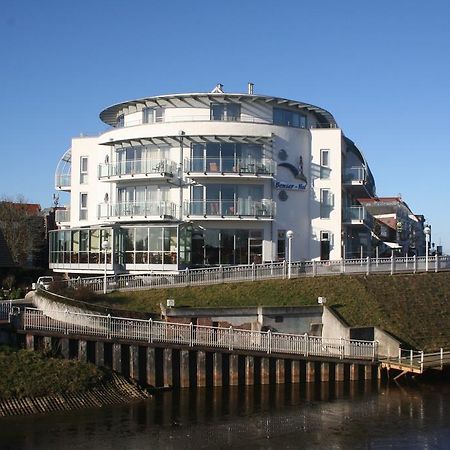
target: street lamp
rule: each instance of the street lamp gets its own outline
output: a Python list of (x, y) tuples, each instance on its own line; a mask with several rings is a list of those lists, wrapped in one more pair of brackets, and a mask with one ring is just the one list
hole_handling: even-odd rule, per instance
[(426, 225), (423, 231), (425, 235), (426, 242), (425, 267), (426, 272), (428, 272), (429, 268), (429, 248), (431, 231), (431, 227), (428, 225)]
[(294, 234), (295, 233), (291, 230), (286, 231), (286, 235), (288, 239), (288, 279), (292, 278), (291, 277), (291, 273), (292, 253), (292, 241)]
[(104, 280), (103, 293), (106, 294), (107, 292), (107, 253), (110, 247), (109, 241), (106, 238), (102, 243), (102, 248), (104, 251), (104, 260), (105, 264), (104, 267)]

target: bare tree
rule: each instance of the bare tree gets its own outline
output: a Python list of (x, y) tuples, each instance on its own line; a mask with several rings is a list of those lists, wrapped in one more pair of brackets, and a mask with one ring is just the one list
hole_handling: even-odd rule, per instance
[(23, 196), (19, 196), (14, 200), (4, 197), (0, 201), (0, 227), (14, 262), (19, 265), (23, 265), (26, 263), (33, 251), (33, 231), (32, 222), (36, 215), (35, 211), (32, 211)]

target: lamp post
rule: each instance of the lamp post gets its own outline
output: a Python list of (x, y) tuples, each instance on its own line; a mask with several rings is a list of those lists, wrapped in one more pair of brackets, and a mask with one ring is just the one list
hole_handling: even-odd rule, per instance
[(104, 263), (105, 261), (104, 270), (104, 280), (103, 293), (106, 294), (107, 292), (107, 253), (110, 247), (109, 241), (105, 239), (102, 243), (102, 248), (104, 251)]
[(291, 230), (286, 231), (286, 235), (288, 239), (288, 279), (292, 278), (291, 277), (291, 273), (292, 253), (292, 241), (294, 234), (295, 233)]
[(428, 225), (426, 225), (423, 231), (425, 235), (426, 243), (425, 265), (425, 269), (427, 273), (429, 269), (429, 248), (431, 231), (431, 227)]

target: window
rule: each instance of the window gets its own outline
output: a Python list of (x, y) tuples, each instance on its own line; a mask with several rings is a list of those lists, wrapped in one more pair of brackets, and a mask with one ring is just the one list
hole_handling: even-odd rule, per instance
[(80, 196), (80, 203), (79, 220), (87, 220), (88, 216), (88, 194), (86, 193), (81, 193)]
[(80, 161), (80, 184), (87, 184), (88, 182), (88, 157), (86, 156), (81, 156)]
[(117, 115), (116, 126), (118, 128), (124, 127), (124, 115), (122, 114), (118, 116)]
[(306, 128), (307, 123), (305, 115), (297, 111), (290, 110), (279, 108), (273, 108), (273, 121), (274, 125), (281, 125), (299, 128)]
[(322, 179), (326, 179), (330, 178), (330, 169), (329, 154), (329, 150), (327, 149), (321, 149), (320, 152), (320, 178)]
[(164, 117), (164, 108), (160, 107), (149, 107), (143, 109), (143, 123), (149, 123), (162, 122)]
[(277, 259), (280, 261), (285, 260), (286, 256), (286, 231), (284, 230), (278, 230), (277, 252)]
[(320, 218), (325, 219), (329, 219), (330, 217), (331, 212), (333, 208), (333, 198), (332, 194), (329, 189), (321, 189), (320, 192)]
[(211, 103), (210, 108), (210, 120), (233, 121), (239, 121), (241, 113), (241, 105), (238, 103)]

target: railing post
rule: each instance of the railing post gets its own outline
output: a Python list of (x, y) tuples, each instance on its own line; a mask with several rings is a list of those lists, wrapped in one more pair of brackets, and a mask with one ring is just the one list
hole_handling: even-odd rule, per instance
[(369, 256), (367, 256), (366, 261), (366, 274), (367, 276), (370, 275), (371, 269), (371, 261)]
[(283, 275), (283, 279), (285, 279), (287, 274), (286, 273), (286, 262), (287, 261), (283, 260), (283, 270), (282, 268)]
[(314, 260), (312, 260), (312, 269), (313, 277), (315, 277), (317, 273), (316, 261)]
[(152, 321), (153, 323), (152, 318), (149, 318), (148, 325), (148, 342), (151, 343), (153, 342), (152, 328), (153, 329)]
[(233, 337), (234, 339), (233, 332), (233, 328), (231, 325), (229, 328), (229, 350), (232, 351), (233, 349)]
[(267, 332), (267, 338), (268, 336), (267, 343), (268, 341), (267, 349), (267, 353), (269, 354), (271, 353), (272, 341), (272, 334), (270, 330), (270, 328)]
[(345, 273), (345, 258), (342, 258), (340, 264), (340, 270), (341, 274)]
[(110, 339), (111, 339), (111, 316), (112, 315), (108, 314), (107, 319), (107, 338)]
[(413, 365), (413, 351), (414, 350), (410, 349), (410, 365), (411, 369)]
[(256, 277), (256, 266), (254, 261), (252, 264), (252, 281), (255, 281)]
[(425, 352), (421, 351), (420, 364), (421, 372), (423, 372), (424, 357), (424, 353)]
[(186, 285), (189, 286), (190, 284), (190, 272), (188, 266), (185, 270)]
[(395, 272), (395, 257), (393, 252), (392, 251), (391, 258), (391, 268), (390, 273), (392, 276)]
[(415, 274), (417, 271), (417, 257), (415, 254), (413, 257), (413, 273)]
[(219, 269), (220, 278), (223, 282), (224, 278), (224, 272), (222, 264), (221, 266), (220, 264)]
[(401, 351), (402, 351), (401, 347), (399, 347), (398, 356), (398, 362), (401, 363)]
[(65, 333), (67, 336), (68, 332), (68, 312), (67, 307), (64, 312), (65, 322)]
[(307, 333), (304, 334), (305, 340), (305, 356), (307, 357), (309, 354), (309, 337)]
[(441, 367), (441, 371), (443, 368), (443, 348), (440, 348), (440, 357)]
[(193, 347), (194, 343), (194, 326), (192, 322), (190, 322), (190, 330), (189, 337), (190, 335), (189, 342), (189, 346), (192, 347)]
[(377, 341), (373, 341), (373, 350), (372, 361), (375, 361), (377, 359), (378, 351), (378, 346), (379, 342)]
[(437, 253), (436, 252), (435, 259), (435, 272), (438, 272), (439, 270), (439, 257)]
[(342, 360), (344, 357), (344, 346), (342, 342), (343, 340), (341, 336), (340, 338), (340, 359)]

